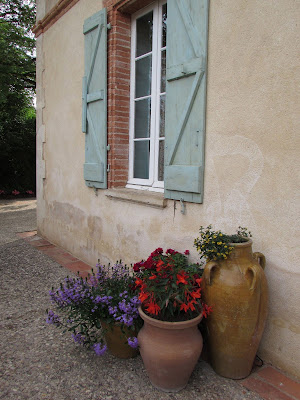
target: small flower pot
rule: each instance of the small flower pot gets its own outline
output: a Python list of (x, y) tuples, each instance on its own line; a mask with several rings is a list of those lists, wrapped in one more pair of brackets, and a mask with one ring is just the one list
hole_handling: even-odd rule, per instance
[(187, 384), (201, 353), (203, 344), (202, 336), (198, 328), (198, 325), (202, 318), (202, 314), (193, 319), (181, 322), (167, 322), (158, 320), (146, 315), (140, 307), (139, 312), (141, 317), (144, 321), (144, 324), (138, 335), (138, 339), (140, 347), (140, 353), (150, 380), (153, 386), (160, 390), (167, 392), (177, 392), (183, 389)]
[(133, 348), (129, 346), (126, 339), (137, 334), (135, 332), (125, 327), (124, 326), (123, 331), (120, 326), (113, 324), (108, 324), (102, 321), (101, 322), (102, 326), (105, 340), (108, 349), (111, 354), (117, 358), (126, 359), (132, 358), (137, 356), (138, 350)]

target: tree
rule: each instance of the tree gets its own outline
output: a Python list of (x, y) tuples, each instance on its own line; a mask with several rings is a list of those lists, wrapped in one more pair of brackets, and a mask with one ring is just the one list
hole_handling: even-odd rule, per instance
[(31, 0), (1, 0), (0, 5), (0, 189), (10, 190), (15, 189), (22, 191), (27, 189), (35, 190), (35, 110), (32, 104), (35, 90), (35, 40), (30, 30), (35, 21), (35, 2)]

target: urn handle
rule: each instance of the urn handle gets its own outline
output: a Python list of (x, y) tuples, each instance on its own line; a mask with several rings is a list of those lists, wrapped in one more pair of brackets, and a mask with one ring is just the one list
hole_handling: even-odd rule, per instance
[(246, 275), (247, 278), (248, 276), (248, 279), (251, 279), (250, 290), (252, 293), (256, 288), (258, 280), (257, 271), (257, 267), (249, 266), (251, 267), (247, 268)]
[(203, 277), (205, 281), (206, 285), (212, 285), (212, 279), (214, 271), (219, 267), (217, 262), (211, 261), (206, 264), (203, 274)]
[(254, 252), (253, 255), (253, 256), (258, 263), (259, 263), (263, 270), (265, 267), (266, 263), (266, 259), (264, 255), (262, 253), (258, 252)]

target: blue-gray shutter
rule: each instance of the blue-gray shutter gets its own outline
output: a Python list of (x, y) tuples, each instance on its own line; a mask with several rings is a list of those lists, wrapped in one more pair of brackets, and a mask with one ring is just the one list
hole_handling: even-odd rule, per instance
[(107, 188), (107, 83), (107, 22), (106, 9), (103, 9), (86, 20), (83, 27), (85, 50), (85, 73), (82, 84), (82, 131), (86, 133), (85, 138), (85, 153), (84, 178), (87, 186), (98, 188)]
[(168, 0), (167, 33), (167, 71), (166, 104), (165, 165), (165, 174), (164, 178), (166, 198), (191, 202), (202, 203), (203, 199), (204, 157), (205, 131), (206, 87), (207, 53), (208, 25), (208, 14), (209, 0)]

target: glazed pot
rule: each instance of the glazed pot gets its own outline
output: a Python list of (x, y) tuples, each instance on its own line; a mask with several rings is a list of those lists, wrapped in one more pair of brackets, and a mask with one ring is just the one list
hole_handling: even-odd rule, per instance
[(108, 324), (104, 321), (100, 321), (102, 326), (105, 340), (107, 347), (110, 353), (117, 358), (126, 359), (135, 357), (138, 353), (138, 350), (133, 348), (128, 345), (127, 340), (128, 337), (136, 336), (136, 333), (123, 326), (123, 332), (119, 325), (113, 324)]
[(201, 334), (197, 327), (202, 318), (202, 314), (191, 320), (180, 322), (167, 322), (158, 320), (146, 315), (140, 307), (139, 312), (141, 317), (144, 321), (144, 324), (138, 335), (138, 339), (140, 348), (140, 353), (150, 380), (153, 385), (160, 390), (167, 392), (178, 392), (186, 386), (194, 368), (201, 354), (203, 343)]
[(236, 244), (230, 244), (234, 249), (227, 260), (209, 262), (204, 269), (203, 278), (203, 297), (205, 302), (213, 308), (212, 314), (207, 318), (206, 323), (208, 334), (208, 348), (210, 361), (213, 368), (219, 375), (234, 379), (242, 379), (250, 374), (258, 347), (263, 333), (267, 314), (268, 302), (268, 288), (266, 278), (263, 270), (265, 266), (265, 257), (260, 253), (252, 253), (252, 240)]

